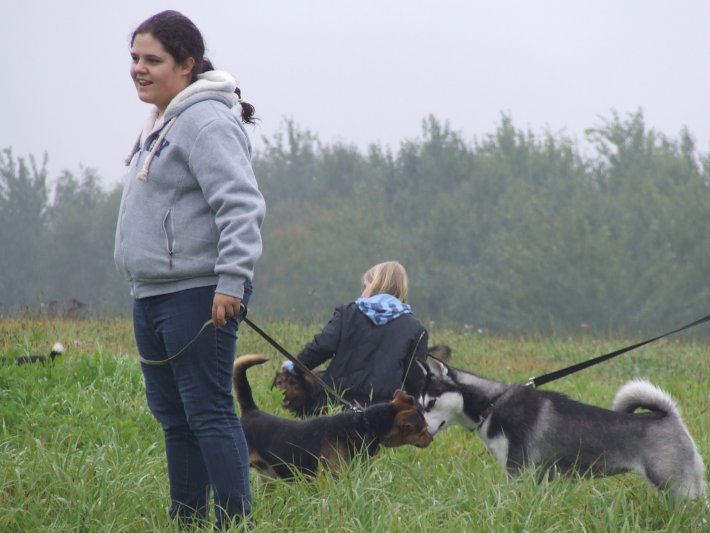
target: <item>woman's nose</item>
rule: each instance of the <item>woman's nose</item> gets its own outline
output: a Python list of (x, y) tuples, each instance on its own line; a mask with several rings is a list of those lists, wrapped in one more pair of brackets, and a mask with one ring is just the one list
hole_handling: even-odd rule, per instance
[(138, 73), (144, 73), (146, 70), (146, 63), (143, 61), (139, 59), (132, 63), (131, 68), (132, 71)]

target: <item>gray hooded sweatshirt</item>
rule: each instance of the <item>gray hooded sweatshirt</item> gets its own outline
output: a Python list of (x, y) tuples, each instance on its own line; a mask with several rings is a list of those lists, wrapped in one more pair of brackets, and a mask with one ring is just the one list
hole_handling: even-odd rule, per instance
[(212, 71), (204, 74), (173, 99), (160, 120), (153, 114), (129, 157), (116, 231), (114, 257), (118, 269), (129, 281), (133, 298), (140, 298), (216, 284), (218, 292), (242, 298), (245, 284), (252, 279), (254, 265), (263, 250), (260, 229), (264, 217), (265, 205), (251, 167), (251, 144), (240, 120), (231, 110), (237, 102), (235, 80), (226, 72)]

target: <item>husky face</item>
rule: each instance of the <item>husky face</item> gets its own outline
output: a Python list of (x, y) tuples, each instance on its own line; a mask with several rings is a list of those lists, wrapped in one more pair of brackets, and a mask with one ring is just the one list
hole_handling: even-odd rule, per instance
[(459, 423), (460, 415), (463, 411), (463, 397), (456, 392), (445, 392), (439, 396), (427, 394), (422, 396), (422, 403), (424, 406), (424, 416), (428, 426), (429, 433), (433, 436), (439, 431), (450, 425), (454, 425)]
[(429, 358), (426, 365), (420, 365), (427, 375), (420, 399), (429, 431), (432, 436), (446, 427), (453, 425), (461, 425), (469, 429), (477, 428), (477, 420), (473, 420), (466, 415), (464, 408), (464, 399), (459, 386), (450, 374), (450, 368), (433, 358)]

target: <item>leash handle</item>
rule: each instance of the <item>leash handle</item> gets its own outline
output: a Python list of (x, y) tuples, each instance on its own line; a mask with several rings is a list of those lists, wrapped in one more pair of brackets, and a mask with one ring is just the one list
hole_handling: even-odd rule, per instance
[(531, 377), (527, 383), (528, 386), (537, 387), (548, 383), (595, 365), (632, 350), (660, 339), (706, 322), (710, 321), (710, 314), (695, 321), (673, 330), (644, 341), (614, 351), (570, 366), (538, 377)]
[(289, 360), (295, 364), (300, 370), (309, 374), (330, 394), (338, 401), (353, 411), (362, 411), (362, 408), (353, 404), (345, 399), (315, 373), (299, 360), (293, 356), (275, 340), (247, 317), (246, 306), (243, 313), (242, 320), (248, 325), (273, 347)]

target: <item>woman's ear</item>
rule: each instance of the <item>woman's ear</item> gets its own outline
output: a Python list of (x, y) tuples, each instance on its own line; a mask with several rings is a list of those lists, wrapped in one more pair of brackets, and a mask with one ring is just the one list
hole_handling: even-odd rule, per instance
[(186, 76), (192, 80), (192, 72), (195, 67), (195, 61), (193, 57), (188, 57), (180, 66), (180, 74)]

